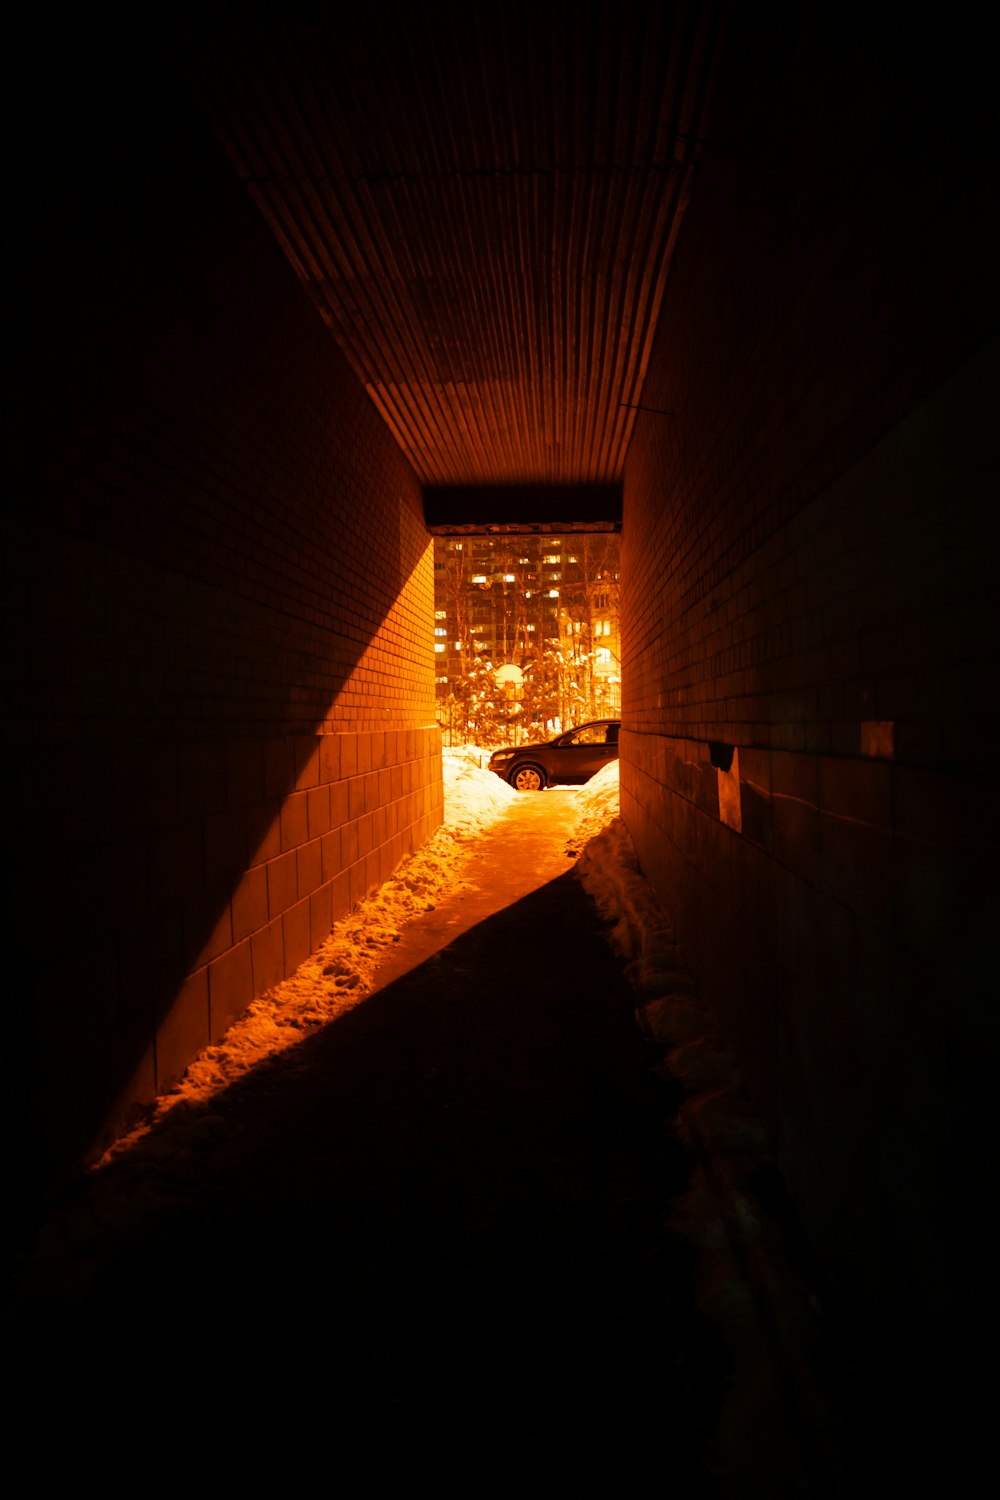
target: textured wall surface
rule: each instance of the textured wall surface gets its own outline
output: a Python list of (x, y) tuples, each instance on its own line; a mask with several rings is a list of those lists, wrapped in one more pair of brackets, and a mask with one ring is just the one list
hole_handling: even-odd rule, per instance
[(992, 562), (983, 545), (996, 497), (996, 230), (981, 95), (954, 87), (948, 64), (919, 34), (852, 36), (870, 24), (849, 20), (818, 38), (742, 33), (734, 19), (731, 75), (723, 79), (672, 276), (643, 402), (672, 415), (643, 415), (627, 461), (623, 534), (623, 814), (704, 988), (718, 1007), (826, 1270), (853, 1314), (878, 1316), (937, 1389), (953, 1379), (934, 1352), (966, 1346), (987, 1287), (988, 1250), (974, 1231), (989, 1180), (986, 1041), (993, 1032), (986, 933), (995, 925), (997, 824), (992, 738), (997, 650)]
[(31, 103), (35, 150), (17, 183), (13, 507), (6, 535), (4, 593), (9, 615), (6, 751), (7, 847), (18, 876), (7, 960), (17, 981), (14, 1106), (20, 1134), (37, 1141), (44, 1179), (73, 1171), (136, 1102), (150, 1099), (259, 992), (299, 964), (336, 918), (434, 830), (441, 817), (440, 744), (435, 722), (431, 633), (433, 562), (414, 476), (180, 87), (148, 61), (134, 76), (49, 78), (77, 125), (73, 133), (48, 120), (46, 96)]
[(442, 485), (618, 482), (686, 195), (722, 6), (718, 1), (561, 4), (481, 0), (476, 5), (384, 3), (376, 6), (330, 7), (284, 0), (281, 5), (169, 7), (165, 29), (232, 162), (422, 481)]

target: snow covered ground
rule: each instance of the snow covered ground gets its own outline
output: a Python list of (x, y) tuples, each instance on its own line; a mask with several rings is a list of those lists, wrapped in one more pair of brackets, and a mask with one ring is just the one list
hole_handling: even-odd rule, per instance
[[(179, 1083), (156, 1101), (145, 1120), (111, 1147), (99, 1166), (121, 1155), (179, 1106), (202, 1104), (267, 1058), (297, 1044), (303, 1036), (354, 1008), (370, 993), (382, 955), (399, 938), (403, 927), (469, 884), (463, 873), (477, 838), (498, 821), (520, 795), (484, 767), (489, 754), (468, 746), (444, 751), (444, 821), (431, 840), (401, 864), (389, 881), (335, 925), (326, 940), (291, 976), (257, 998), (217, 1045), (207, 1048), (192, 1061)], [(669, 1068), (693, 1092), (720, 1088), (732, 1074), (733, 1060), (722, 1048), (713, 1018), (698, 999), (682, 961), (672, 929), (639, 869), (629, 835), (619, 818), (619, 767), (614, 761), (580, 788), (558, 790), (577, 801), (578, 818), (566, 852), (577, 859), (576, 870), (603, 917), (611, 924), (610, 937), (625, 960), (636, 991), (639, 1019), (651, 1036), (670, 1047)], [(762, 1143), (758, 1124), (728, 1121), (721, 1132), (744, 1131), (743, 1146), (758, 1150)]]
[[(142, 1238), (172, 1200), (171, 1161), (197, 1162), (210, 1136), (214, 1155), (227, 1149), (217, 1114), (204, 1106), (259, 1064), (299, 1043), (304, 1037), (361, 1004), (371, 989), (384, 950), (398, 940), (404, 926), (471, 884), (463, 874), (479, 837), (501, 818), (520, 795), (484, 767), (490, 753), (468, 746), (444, 751), (444, 821), (430, 841), (400, 864), (392, 878), (336, 925), (317, 951), (291, 976), (256, 999), (219, 1042), (197, 1055), (175, 1087), (157, 1099), (141, 1123), (116, 1141), (91, 1171), (88, 1190), (43, 1228), (38, 1246), (25, 1268), (24, 1288), (45, 1296), (56, 1287), (61, 1297), (85, 1286), (103, 1262), (118, 1254), (120, 1243)], [(558, 789), (579, 801), (578, 833), (588, 838), (619, 810), (616, 764), (581, 789)], [(118, 1176), (101, 1170), (116, 1161)]]
[[(626, 965), (635, 992), (637, 1020), (658, 1053), (657, 1069), (680, 1084), (686, 1097), (671, 1125), (686, 1139), (697, 1161), (688, 1194), (672, 1206), (672, 1224), (699, 1248), (701, 1301), (729, 1349), (728, 1394), (721, 1420), (715, 1467), (721, 1497), (758, 1493), (812, 1493), (800, 1483), (810, 1463), (837, 1468), (832, 1414), (813, 1379), (808, 1349), (819, 1341), (817, 1306), (808, 1288), (788, 1270), (782, 1231), (760, 1207), (753, 1184), (769, 1164), (763, 1132), (741, 1089), (738, 1070), (684, 963), (671, 925), (642, 875), (619, 811), (618, 764), (614, 762), (579, 789), (557, 789), (575, 800), (578, 816), (566, 849)], [(173, 1205), (177, 1190), (170, 1163), (201, 1160), (208, 1135), (215, 1154), (226, 1149), (224, 1126), (205, 1102), (262, 1062), (364, 1001), (386, 948), (398, 940), (403, 927), (470, 883), (464, 873), (477, 841), (521, 797), (483, 767), (488, 756), (473, 746), (444, 753), (445, 819), (433, 838), (399, 867), (390, 881), (348, 915), (295, 974), (256, 1000), (219, 1043), (197, 1056), (176, 1088), (157, 1101), (146, 1122), (113, 1146), (90, 1178), (90, 1191), (44, 1228), (21, 1279), (24, 1294), (71, 1299), (132, 1240), (142, 1240)], [(99, 1169), (117, 1157), (117, 1175)], [(790, 1374), (796, 1400), (786, 1399)]]
[[(443, 751), (444, 822), (429, 842), (400, 865), (390, 880), (337, 924), (317, 951), (291, 976), (255, 1000), (218, 1044), (205, 1049), (190, 1065), (177, 1086), (157, 1100), (147, 1119), (112, 1146), (99, 1166), (128, 1150), (159, 1121), (180, 1105), (202, 1103), (265, 1059), (296, 1044), (306, 1032), (335, 1019), (361, 1002), (370, 991), (383, 951), (398, 939), (404, 925), (432, 909), (447, 896), (466, 887), (465, 858), (475, 840), (504, 813), (519, 794), (484, 767), (489, 755), (473, 745)], [(574, 793), (581, 808), (576, 840), (580, 846), (618, 814), (618, 768), (616, 762)]]

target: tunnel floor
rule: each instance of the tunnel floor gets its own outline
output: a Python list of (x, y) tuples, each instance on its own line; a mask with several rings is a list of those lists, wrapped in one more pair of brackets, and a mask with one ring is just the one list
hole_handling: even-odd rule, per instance
[(681, 1091), (661, 1069), (635, 1018), (635, 995), (565, 851), (574, 816), (572, 792), (518, 799), (476, 848), (470, 870), (477, 889), (457, 894), (403, 932), (367, 1001), (178, 1121), (171, 1115), (141, 1145), (90, 1179), (51, 1223), (9, 1321), (27, 1397), (140, 1411), (170, 1392), (188, 1418), (208, 1401), (214, 1421), (251, 1420), (261, 1401), (279, 1402), (305, 1442), (330, 1441), (389, 1465), (430, 1442), (443, 1473), (472, 1444), (482, 1457), (541, 1453), (579, 1470), (613, 1453), (620, 1472), (656, 1465), (681, 1496), (718, 1495), (720, 1415), (734, 1378), (732, 1359), (698, 1302), (699, 1251), (675, 1225), (695, 1164), (673, 1128)]

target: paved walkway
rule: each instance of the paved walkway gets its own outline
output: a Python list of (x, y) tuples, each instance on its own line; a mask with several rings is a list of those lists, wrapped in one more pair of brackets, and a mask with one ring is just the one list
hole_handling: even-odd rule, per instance
[[(620, 1475), (651, 1469), (679, 1497), (714, 1493), (702, 1460), (717, 1423), (726, 1359), (694, 1302), (694, 1251), (668, 1226), (673, 1206), (688, 1185), (693, 1164), (668, 1127), (678, 1099), (659, 1074), (634, 1018), (634, 998), (565, 852), (576, 809), (570, 793), (520, 798), (476, 848), (470, 873), (479, 890), (456, 895), (406, 930), (367, 1001), (180, 1123), (173, 1118), (138, 1166), (123, 1157), (74, 1206), (75, 1259), (18, 1325), (26, 1391), (50, 1402), (54, 1379), (65, 1400), (82, 1391), (116, 1411), (175, 1401), (183, 1430), (204, 1420), (257, 1423), (269, 1452), (275, 1401), (288, 1413), (291, 1442), (337, 1441), (339, 1452), (390, 1466), (430, 1444), (443, 1475), (472, 1444), (480, 1465), (542, 1450), (576, 1475), (602, 1452), (616, 1455)], [(96, 1242), (114, 1238), (115, 1253), (88, 1267), (87, 1212)], [(94, 1383), (110, 1348), (119, 1371), (110, 1390)], [(482, 1493), (480, 1468), (467, 1492)]]

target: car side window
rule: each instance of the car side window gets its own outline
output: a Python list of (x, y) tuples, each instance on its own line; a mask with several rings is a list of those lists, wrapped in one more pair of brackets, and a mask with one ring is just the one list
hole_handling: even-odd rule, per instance
[(571, 743), (579, 745), (593, 745), (606, 743), (607, 737), (607, 726), (603, 725), (584, 726), (572, 736)]

